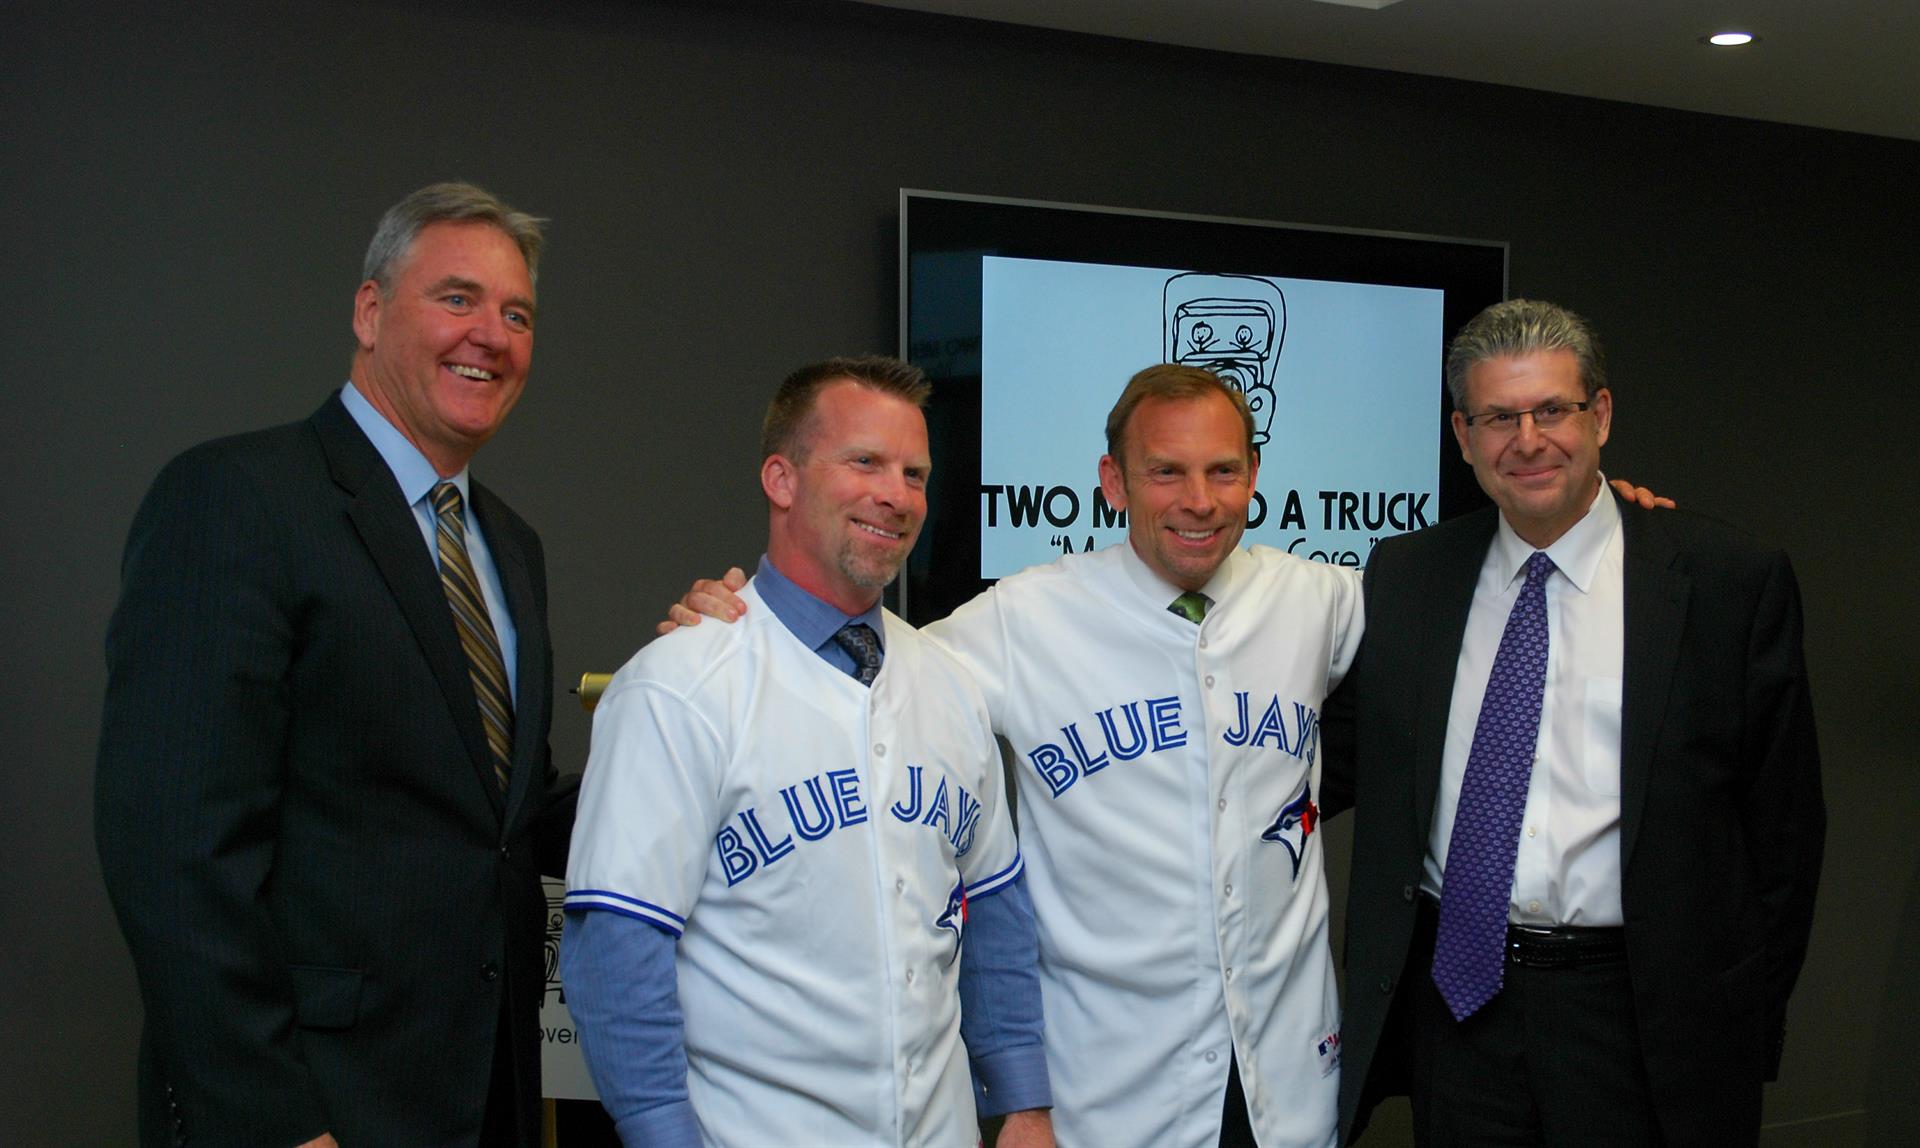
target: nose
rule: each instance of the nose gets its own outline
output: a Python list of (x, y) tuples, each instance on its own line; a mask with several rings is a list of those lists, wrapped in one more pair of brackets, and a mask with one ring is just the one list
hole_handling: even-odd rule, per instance
[(1529, 453), (1539, 448), (1543, 442), (1543, 435), (1534, 420), (1533, 414), (1529, 411), (1521, 413), (1518, 426), (1514, 434), (1514, 447), (1520, 451)]
[(474, 320), (469, 330), (468, 339), (476, 345), (492, 351), (502, 350), (507, 346), (508, 332), (505, 320), (498, 312), (489, 308), (477, 308), (474, 314)]
[(908, 481), (904, 468), (887, 467), (878, 479), (874, 492), (875, 501), (886, 508), (907, 511), (912, 509), (914, 499), (919, 496), (919, 491)]
[(1180, 506), (1197, 514), (1203, 515), (1211, 511), (1214, 502), (1207, 473), (1201, 472), (1188, 475), (1183, 479), (1180, 491)]

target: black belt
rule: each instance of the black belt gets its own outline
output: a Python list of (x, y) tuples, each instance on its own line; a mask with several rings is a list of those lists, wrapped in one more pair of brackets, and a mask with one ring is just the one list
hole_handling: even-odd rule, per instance
[(1544, 927), (1509, 925), (1506, 936), (1506, 958), (1509, 963), (1532, 968), (1565, 968), (1624, 961), (1626, 957), (1624, 929), (1619, 927)]

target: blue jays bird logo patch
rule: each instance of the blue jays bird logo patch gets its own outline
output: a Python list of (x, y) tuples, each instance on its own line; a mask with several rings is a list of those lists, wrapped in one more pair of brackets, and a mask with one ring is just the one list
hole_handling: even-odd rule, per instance
[[(945, 911), (937, 918), (935, 924), (937, 928), (950, 930), (955, 936), (954, 958), (958, 955), (967, 916), (967, 904), (964, 879), (956, 884), (950, 892)], [(952, 963), (952, 957), (948, 963)]]
[(1301, 862), (1304, 856), (1307, 840), (1314, 833), (1318, 819), (1318, 810), (1312, 799), (1310, 781), (1304, 780), (1299, 794), (1284, 806), (1272, 824), (1262, 834), (1262, 840), (1279, 842), (1287, 849), (1293, 866), (1293, 877), (1297, 879)]

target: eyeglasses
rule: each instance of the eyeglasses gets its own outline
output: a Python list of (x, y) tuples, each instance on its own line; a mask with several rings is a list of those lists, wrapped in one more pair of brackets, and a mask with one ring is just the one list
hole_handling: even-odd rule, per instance
[(1536, 429), (1545, 430), (1554, 428), (1576, 413), (1587, 411), (1594, 405), (1590, 400), (1548, 403), (1529, 410), (1513, 411), (1493, 411), (1463, 416), (1466, 424), (1496, 434), (1516, 433), (1520, 428), (1522, 416), (1530, 417)]

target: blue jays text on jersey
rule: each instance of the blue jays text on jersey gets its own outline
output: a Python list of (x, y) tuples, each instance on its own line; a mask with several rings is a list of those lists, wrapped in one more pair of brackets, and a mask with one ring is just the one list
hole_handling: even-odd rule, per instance
[[(799, 842), (817, 842), (837, 830), (866, 823), (870, 814), (861, 793), (858, 772), (850, 768), (821, 773), (778, 790), (786, 824), (775, 841), (763, 823), (758, 805), (742, 808), (715, 836), (715, 849), (730, 888), (796, 851)], [(980, 801), (963, 786), (941, 775), (931, 794), (927, 794), (923, 766), (909, 764), (907, 797), (888, 806), (887, 813), (903, 823), (916, 823), (940, 831), (954, 848), (956, 858), (965, 855), (972, 846), (982, 811)]]
[[(1097, 731), (1091, 744), (1078, 719), (1059, 727), (1063, 743), (1047, 742), (1027, 751), (1024, 755), (1047, 785), (1053, 798), (1059, 798), (1081, 778), (1094, 775), (1114, 763), (1186, 745), (1189, 732), (1182, 723), (1181, 698), (1172, 696), (1134, 700), (1097, 711), (1093, 716)], [(1268, 747), (1312, 765), (1318, 742), (1319, 720), (1317, 709), (1298, 701), (1283, 702), (1278, 693), (1270, 695), (1257, 720), (1253, 720), (1253, 704), (1248, 691), (1236, 691), (1237, 719), (1235, 726), (1222, 732), (1221, 739), (1230, 746)]]

